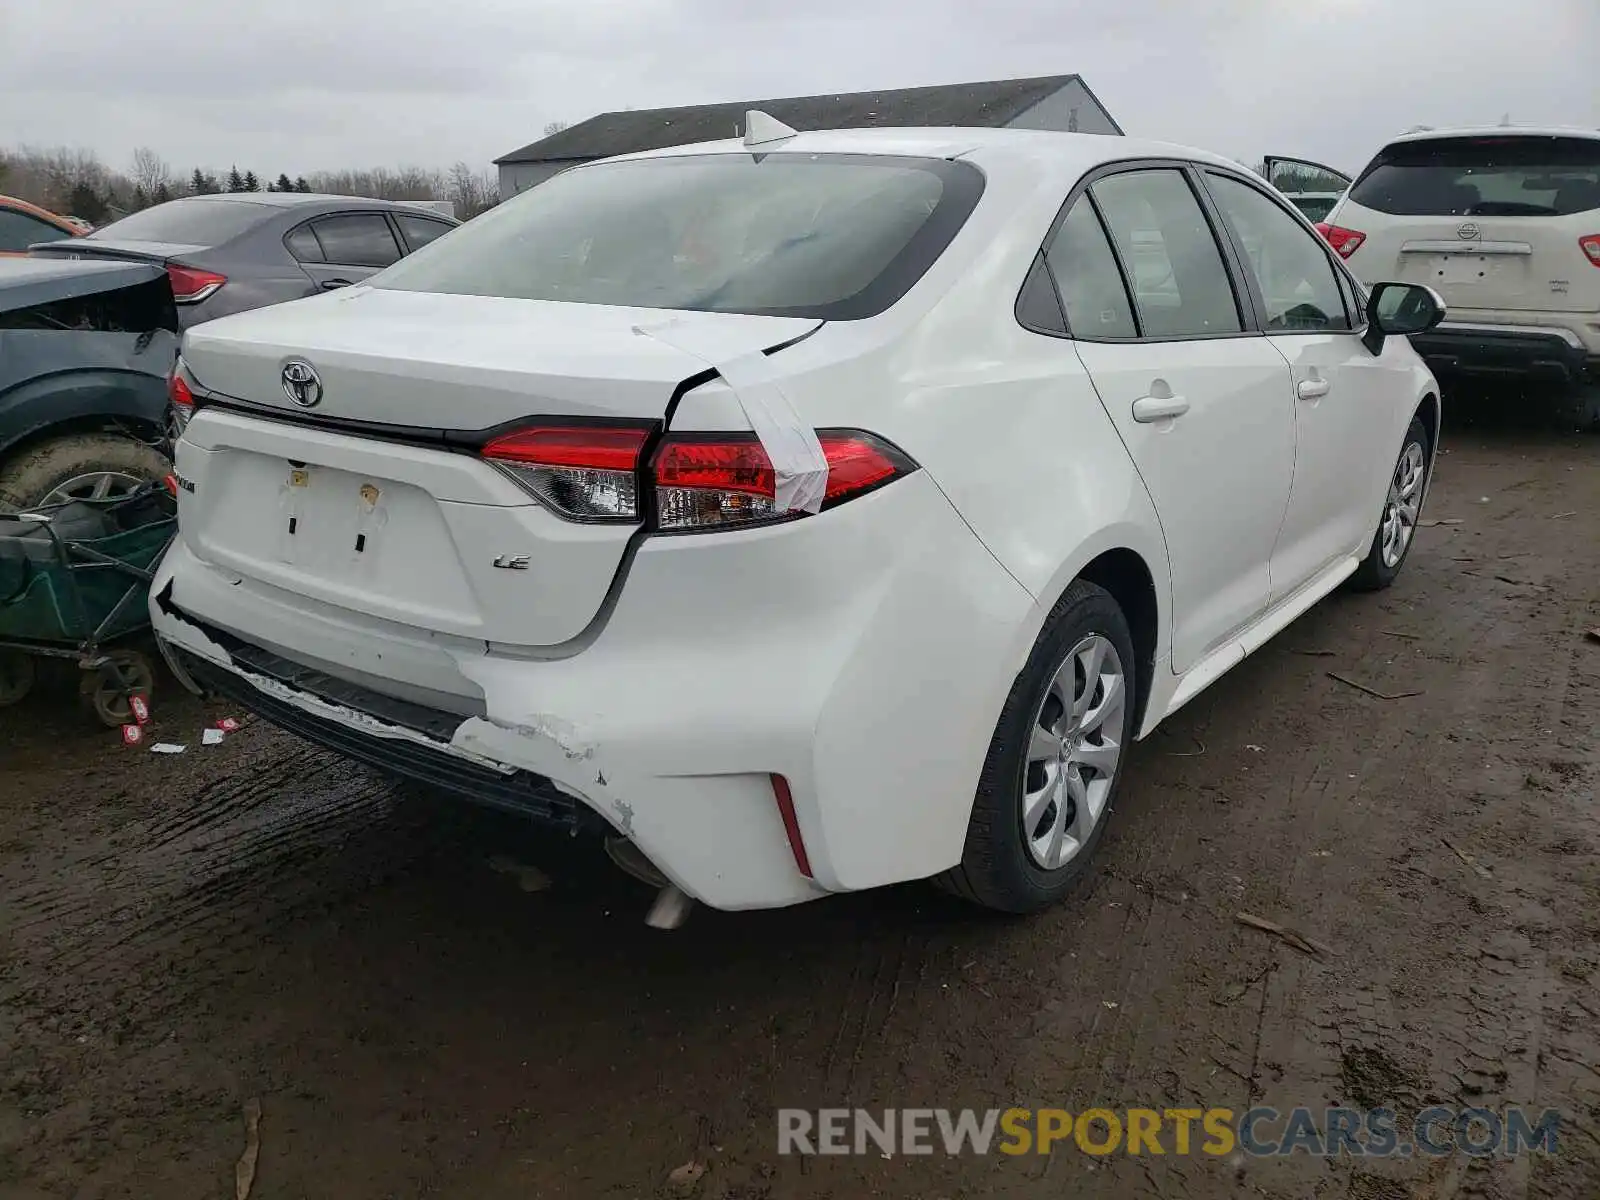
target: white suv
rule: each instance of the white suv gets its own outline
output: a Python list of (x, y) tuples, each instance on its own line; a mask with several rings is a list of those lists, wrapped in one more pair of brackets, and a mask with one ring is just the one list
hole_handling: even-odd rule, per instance
[(1383, 588), (1403, 566), (1429, 479), (1440, 422), (1438, 388), (1405, 339), (1443, 315), (1428, 288), (1383, 284), (1369, 301), (1307, 221), (1265, 183), (1229, 161), (1164, 143), (1030, 131), (885, 129), (795, 134), (757, 115), (751, 141), (689, 146), (579, 167), (515, 198), (355, 288), (192, 327), (172, 392), (187, 426), (176, 450), (181, 532), (151, 589), (153, 623), (178, 670), (298, 733), (400, 775), (608, 839), (619, 859), (658, 883), (668, 916), (688, 897), (727, 909), (773, 906), (930, 875), (991, 908), (1025, 912), (1063, 896), (1101, 839), (1130, 746), (1343, 581)]
[(1449, 305), (1449, 320), (1413, 343), (1438, 375), (1548, 385), (1583, 424), (1600, 427), (1600, 130), (1500, 128), (1425, 131), (1400, 137), (1379, 151), (1323, 223), (1324, 236), (1362, 280), (1407, 280), (1433, 287)]

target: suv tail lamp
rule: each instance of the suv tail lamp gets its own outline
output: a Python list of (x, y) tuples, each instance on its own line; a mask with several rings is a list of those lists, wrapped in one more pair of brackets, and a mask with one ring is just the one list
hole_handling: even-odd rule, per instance
[(227, 283), (227, 277), (217, 273), (177, 264), (169, 264), (166, 268), (176, 304), (196, 304), (208, 298)]
[(1600, 233), (1579, 238), (1579, 244), (1589, 261), (1596, 267), (1600, 267)]
[[(482, 447), (481, 455), (559, 515), (573, 520), (638, 522), (645, 518), (641, 497), (654, 497), (654, 528), (663, 531), (687, 531), (744, 526), (801, 516), (775, 507), (775, 471), (758, 437), (748, 432), (666, 434), (646, 463), (643, 454), (652, 431), (649, 426), (628, 424), (534, 426), (496, 437)], [(916, 469), (916, 464), (896, 448), (873, 435), (857, 430), (822, 430), (817, 435), (829, 467), (824, 509), (849, 500)]]
[(1315, 227), (1341, 259), (1348, 259), (1366, 240), (1365, 233), (1322, 222), (1316, 222)]

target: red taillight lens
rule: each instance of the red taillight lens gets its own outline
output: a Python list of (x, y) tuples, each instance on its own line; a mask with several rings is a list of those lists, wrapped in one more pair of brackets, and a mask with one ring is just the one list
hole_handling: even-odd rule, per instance
[(180, 304), (193, 304), (207, 299), (228, 281), (225, 275), (175, 264), (166, 268), (176, 302)]
[(1600, 233), (1580, 238), (1579, 243), (1586, 256), (1593, 265), (1600, 267)]
[(640, 455), (650, 430), (647, 426), (542, 426), (519, 430), (491, 439), (480, 453), (547, 506), (566, 517), (581, 520), (638, 520), (638, 471)]
[[(663, 529), (690, 529), (725, 526), (786, 517), (774, 505), (775, 475), (763, 445), (751, 434), (669, 434), (656, 452), (652, 465), (659, 526)], [(851, 498), (915, 468), (901, 452), (869, 434), (858, 431), (820, 431), (817, 436), (830, 467), (823, 507)]]
[(192, 390), (181, 373), (181, 360), (174, 367), (169, 379), (169, 396), (174, 436), (181, 436), (194, 412), (194, 396)]
[(1366, 241), (1366, 235), (1362, 232), (1348, 229), (1325, 222), (1318, 222), (1314, 225), (1318, 231), (1342, 259), (1347, 259)]
[[(581, 521), (641, 521), (643, 516), (639, 489), (654, 487), (657, 527), (663, 530), (711, 529), (793, 517), (775, 508), (775, 472), (760, 440), (752, 433), (682, 433), (663, 438), (646, 470), (641, 455), (655, 427), (647, 423), (531, 426), (491, 438), (479, 453), (558, 515)], [(830, 469), (823, 508), (845, 501), (916, 468), (916, 464), (890, 444), (859, 430), (822, 430), (817, 435)]]

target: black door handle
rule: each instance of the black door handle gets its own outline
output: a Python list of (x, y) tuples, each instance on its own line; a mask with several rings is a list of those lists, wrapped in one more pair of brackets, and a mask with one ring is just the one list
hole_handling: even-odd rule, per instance
[(334, 290), (341, 287), (350, 286), (352, 281), (342, 279), (332, 279), (321, 282), (321, 286), (322, 290)]

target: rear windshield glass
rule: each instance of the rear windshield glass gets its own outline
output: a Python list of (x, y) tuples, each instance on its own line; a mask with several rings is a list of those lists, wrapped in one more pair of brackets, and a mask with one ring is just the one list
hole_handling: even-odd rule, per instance
[(1383, 150), (1352, 187), (1350, 199), (1363, 207), (1397, 215), (1459, 216), (1566, 216), (1600, 208), (1600, 139), (1522, 136), (1442, 139), (1394, 144)]
[(154, 206), (107, 225), (89, 236), (95, 239), (175, 243), (210, 247), (219, 245), (249, 231), (277, 210), (271, 206), (244, 201), (203, 199), (180, 199)]
[(935, 261), (969, 214), (982, 191), (984, 177), (968, 163), (882, 156), (715, 154), (605, 163), (568, 170), (480, 217), (372, 279), (382, 288), (640, 307), (839, 319), (867, 317), (892, 305)]

